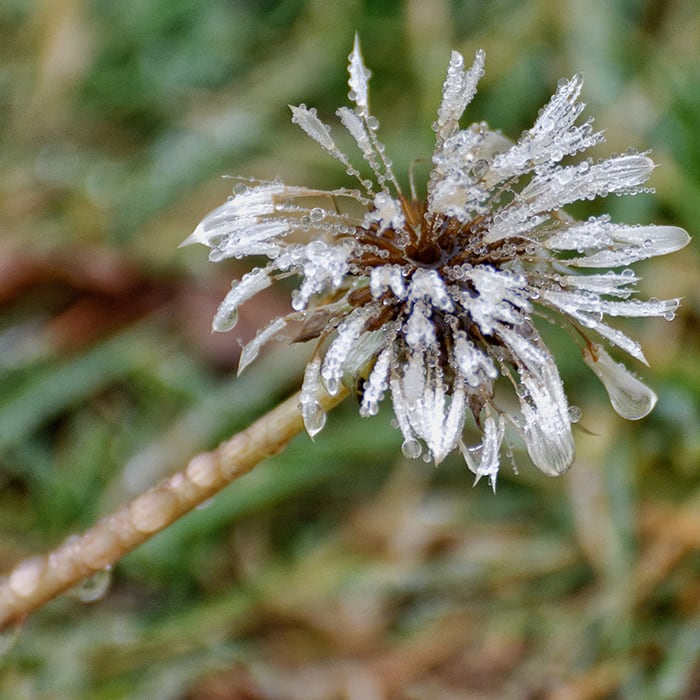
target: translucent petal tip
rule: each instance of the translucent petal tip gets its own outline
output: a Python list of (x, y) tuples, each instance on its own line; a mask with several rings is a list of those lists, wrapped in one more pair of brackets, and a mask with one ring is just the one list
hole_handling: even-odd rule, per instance
[(201, 226), (198, 226), (191, 234), (178, 245), (178, 248), (181, 248), (198, 243), (205, 243), (202, 239), (201, 232)]
[(616, 363), (600, 345), (594, 345), (584, 350), (583, 356), (586, 363), (600, 379), (607, 391), (614, 410), (621, 416), (629, 420), (638, 420), (648, 415), (654, 407), (657, 401), (656, 394), (621, 364)]

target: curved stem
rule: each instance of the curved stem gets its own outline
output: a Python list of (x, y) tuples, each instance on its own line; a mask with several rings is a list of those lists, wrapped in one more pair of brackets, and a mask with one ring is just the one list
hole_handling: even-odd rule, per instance
[[(114, 564), (119, 559), (248, 472), (264, 459), (281, 451), (293, 437), (303, 430), (303, 422), (299, 410), (299, 392), (267, 413), (246, 429), (220, 445), (216, 450), (199, 454), (192, 458), (184, 470), (164, 480), (105, 518), (80, 535), (72, 535), (51, 552), (26, 559), (18, 564), (5, 576), (0, 579), (0, 629), (9, 624), (20, 622), (30, 612), (99, 571)], [(336, 397), (324, 393), (317, 398), (327, 411), (345, 398), (347, 392), (342, 389)]]

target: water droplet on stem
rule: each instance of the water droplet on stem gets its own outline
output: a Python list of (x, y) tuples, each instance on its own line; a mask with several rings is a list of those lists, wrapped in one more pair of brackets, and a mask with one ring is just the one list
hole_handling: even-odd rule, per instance
[(68, 591), (68, 595), (84, 603), (96, 602), (105, 596), (111, 584), (112, 578), (111, 568), (107, 567), (90, 576)]

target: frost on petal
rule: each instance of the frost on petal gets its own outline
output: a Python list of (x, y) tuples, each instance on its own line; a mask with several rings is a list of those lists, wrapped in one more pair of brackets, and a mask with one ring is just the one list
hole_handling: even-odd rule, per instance
[(436, 377), (425, 386), (423, 394), (416, 403), (412, 416), (412, 425), (418, 436), (423, 439), (436, 465), (440, 463), (457, 445), (464, 422), (466, 399), (464, 392), (460, 389), (455, 390), (449, 398), (444, 384)]
[(681, 249), (690, 242), (690, 236), (683, 228), (672, 226), (659, 226), (649, 225), (647, 226), (628, 227), (622, 226), (616, 227), (613, 231), (613, 240), (619, 244), (637, 245), (647, 250), (649, 257), (671, 253)]
[(477, 388), (482, 385), (488, 385), (497, 378), (498, 372), (492, 360), (480, 349), (474, 343), (467, 339), (465, 332), (455, 333), (453, 355), (455, 364), (466, 383), (473, 388)]
[(477, 91), (477, 85), (484, 72), (485, 53), (481, 50), (476, 52), (474, 62), (468, 70), (463, 70), (464, 62), (463, 56), (457, 51), (452, 52), (445, 81), (443, 85), (442, 97), (435, 126), (438, 142), (445, 140), (459, 128), (459, 121), (466, 107), (470, 103)]
[(487, 241), (494, 242), (508, 236), (521, 235), (532, 230), (543, 221), (538, 214), (559, 209), (575, 201), (602, 197), (612, 193), (634, 193), (648, 179), (655, 165), (648, 156), (641, 154), (627, 154), (615, 156), (594, 164), (586, 162), (564, 167), (557, 167), (542, 174), (536, 174), (513, 202), (495, 215), (487, 236)]
[(463, 428), (466, 412), (466, 395), (464, 391), (458, 388), (451, 393), (449, 408), (440, 420), (433, 423), (433, 444), (432, 451), (435, 464), (439, 464), (446, 456), (456, 448)]
[[(428, 188), (429, 213), (441, 213), (466, 223), (477, 214), (485, 214), (489, 212), (488, 200), (491, 195), (492, 177), (490, 162), (495, 154), (507, 150), (513, 143), (497, 132), (489, 131), (484, 124), (475, 124), (465, 129), (457, 132), (437, 145), (433, 157), (434, 168), (430, 176)], [(495, 176), (496, 182), (502, 178)]]
[(405, 339), (407, 344), (414, 349), (419, 350), (431, 347), (436, 341), (435, 327), (431, 319), (432, 311), (429, 305), (422, 301), (414, 304), (408, 316), (405, 326)]
[(315, 108), (308, 108), (303, 104), (297, 106), (289, 105), (292, 112), (292, 122), (298, 125), (304, 132), (318, 143), (324, 149), (334, 155), (339, 152), (329, 132), (330, 128), (319, 119)]
[(356, 34), (352, 51), (349, 57), (349, 63), (348, 67), (350, 92), (349, 97), (357, 106), (361, 114), (366, 115), (368, 111), (368, 83), (371, 76), (371, 72), (366, 67), (362, 58), (358, 36)]
[(412, 277), (409, 289), (409, 300), (416, 301), (423, 299), (427, 300), (432, 307), (445, 311), (451, 311), (454, 305), (444, 281), (439, 273), (435, 270), (431, 270), (419, 268)]
[(238, 318), (238, 308), (242, 303), (269, 286), (271, 282), (269, 270), (262, 268), (258, 268), (244, 275), (240, 281), (233, 282), (230, 290), (219, 306), (212, 323), (212, 330), (220, 332), (228, 331), (236, 325)]
[(365, 124), (361, 117), (347, 107), (341, 107), (336, 111), (343, 125), (353, 138), (358, 147), (362, 153), (365, 160), (370, 160), (375, 158), (370, 137)]
[(637, 188), (648, 179), (654, 167), (653, 161), (645, 154), (626, 154), (609, 158), (597, 163), (591, 164), (586, 161), (575, 165), (557, 168), (541, 176), (536, 176), (522, 191), (521, 198), (535, 203), (539, 211), (546, 211), (559, 208), (574, 201), (599, 197), (618, 192), (623, 193)]
[(533, 127), (525, 132), (517, 144), (495, 157), (491, 166), (491, 173), (501, 180), (544, 166), (550, 166), (562, 160), (565, 156), (574, 154), (589, 148), (604, 140), (602, 133), (593, 133), (591, 120), (576, 127), (574, 123), (586, 105), (577, 101), (584, 80), (580, 74), (568, 81), (564, 81), (550, 101), (542, 110)]
[(406, 290), (401, 267), (396, 265), (385, 265), (372, 268), (370, 275), (370, 290), (373, 298), (377, 299), (381, 297), (389, 288), (398, 299), (404, 299), (406, 296)]
[(392, 228), (399, 231), (405, 224), (405, 219), (400, 202), (384, 192), (379, 192), (374, 199), (374, 209), (368, 213), (365, 219), (364, 225), (368, 226), (375, 222), (379, 223), (379, 234), (388, 228)]
[(464, 277), (471, 281), (477, 293), (476, 297), (469, 291), (462, 292), (461, 305), (469, 312), (484, 334), (491, 334), (496, 327), (504, 323), (516, 326), (522, 322), (523, 314), (532, 308), (528, 300), (528, 292), (525, 277), (506, 271), (500, 271), (488, 266), (479, 266), (467, 271)]
[(609, 271), (603, 274), (572, 274), (564, 275), (556, 274), (552, 277), (561, 288), (570, 288), (583, 290), (592, 294), (600, 294), (627, 299), (635, 290), (629, 287), (639, 281), (639, 276)]
[(544, 298), (550, 303), (579, 323), (583, 327), (593, 330), (600, 336), (623, 350), (636, 359), (643, 363), (648, 365), (640, 344), (621, 331), (602, 322), (602, 310), (595, 312), (582, 311), (576, 304), (560, 304), (558, 299), (550, 292), (544, 292)]
[(337, 394), (340, 388), (340, 384), (344, 371), (344, 365), (354, 346), (357, 342), (373, 309), (364, 307), (356, 310), (338, 326), (337, 335), (326, 352), (321, 371), (321, 375), (324, 380), (329, 394), (333, 395)]
[(555, 305), (561, 310), (572, 315), (579, 312), (599, 317), (603, 314), (611, 316), (632, 317), (661, 317), (672, 318), (680, 303), (680, 299), (659, 300), (655, 299), (647, 301), (638, 300), (610, 301), (588, 291), (567, 291), (543, 290), (543, 298)]
[(266, 183), (253, 187), (247, 188), (231, 197), (226, 203), (210, 212), (199, 224), (194, 231), (180, 246), (200, 243), (213, 249), (210, 257), (216, 260), (231, 257), (253, 254), (274, 255), (279, 250), (276, 240), (290, 231), (289, 223), (282, 219), (266, 219), (275, 213), (276, 200), (287, 191), (283, 185), (275, 183)]
[(399, 376), (392, 376), (390, 379), (390, 387), (393, 407), (398, 426), (404, 438), (402, 445), (402, 452), (406, 458), (414, 459), (420, 456), (422, 448), (416, 437), (411, 425), (409, 417), (414, 405), (414, 401), (407, 398), (404, 391), (405, 383)]
[[(449, 397), (447, 388), (439, 377), (433, 374), (429, 375), (419, 363), (424, 361), (424, 356), (414, 353), (402, 377), (392, 381), (392, 394), (398, 423), (405, 437), (404, 453), (415, 448), (414, 442), (418, 439), (423, 440), (433, 460), (438, 464), (457, 446), (463, 426), (466, 413), (466, 396), (463, 390), (457, 388)], [(421, 453), (418, 449), (415, 457)]]
[(360, 410), (360, 415), (364, 417), (375, 415), (379, 409), (379, 404), (383, 399), (386, 391), (389, 385), (390, 366), (392, 357), (392, 348), (390, 346), (383, 349), (379, 354), (367, 380), (364, 382)]
[(334, 245), (328, 244), (320, 240), (314, 240), (303, 248), (301, 264), (304, 279), (300, 288), (293, 294), (292, 307), (297, 311), (305, 308), (312, 296), (340, 286), (347, 270), (347, 261), (351, 251), (351, 244), (345, 242)]
[(621, 364), (615, 362), (601, 346), (596, 344), (584, 349), (583, 356), (585, 362), (599, 378), (605, 387), (613, 407), (620, 416), (629, 420), (638, 420), (649, 414), (658, 400), (655, 393)]

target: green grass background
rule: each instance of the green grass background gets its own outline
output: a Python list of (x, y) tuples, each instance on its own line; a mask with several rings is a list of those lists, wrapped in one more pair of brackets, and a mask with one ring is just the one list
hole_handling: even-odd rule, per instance
[[(290, 123), (287, 103), (314, 105), (327, 121), (346, 99), (346, 59), (356, 30), (373, 75), (370, 102), (401, 178), (414, 158), (430, 156), (434, 116), (450, 49), (487, 51), (487, 72), (465, 120), (486, 121), (513, 137), (529, 126), (563, 75), (585, 73), (584, 100), (608, 139), (598, 156), (632, 147), (653, 150), (655, 195), (607, 199), (574, 208), (581, 217), (609, 210), (618, 221), (676, 223), (697, 236), (700, 217), (700, 6), (688, 0), (447, 1), (271, 0), (3, 0), (0, 14), (0, 569), (52, 546), (251, 421), (298, 386), (307, 348), (274, 348), (236, 379), (237, 345), (288, 303), (280, 290), (250, 302), (233, 334), (210, 336), (209, 321), (231, 279), (244, 271), (236, 264), (210, 265), (203, 248), (176, 249), (204, 214), (225, 199), (232, 184), (221, 175), (246, 175), (326, 188), (346, 183), (341, 168)], [(696, 242), (680, 253), (638, 266), (647, 296), (684, 296), (677, 320), (625, 325), (642, 340), (652, 368), (634, 367), (660, 394), (655, 413), (637, 424), (620, 420), (567, 337), (551, 337), (571, 400), (584, 410), (576, 465), (555, 481), (536, 472), (516, 450), (519, 474), (504, 465), (495, 497), (455, 456), (439, 467), (403, 460), (389, 411), (362, 421), (351, 399), (335, 411), (314, 444), (306, 436), (115, 566), (106, 595), (92, 604), (65, 595), (27, 619), (11, 649), (0, 657), (1, 698), (280, 699), (672, 699), (700, 697), (700, 392), (698, 257)]]

